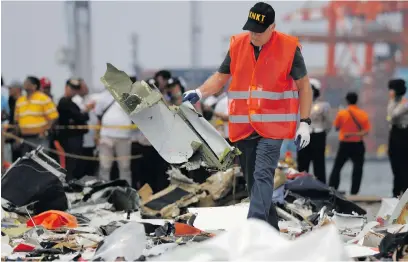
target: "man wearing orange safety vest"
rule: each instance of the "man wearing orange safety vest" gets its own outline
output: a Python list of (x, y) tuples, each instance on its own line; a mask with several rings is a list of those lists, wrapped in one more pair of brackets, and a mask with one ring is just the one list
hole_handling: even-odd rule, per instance
[(353, 163), (352, 182), (350, 193), (351, 195), (355, 195), (359, 192), (363, 174), (363, 169), (365, 158), (365, 146), (364, 139), (368, 134), (371, 128), (371, 125), (368, 113), (357, 106), (358, 96), (356, 92), (349, 92), (346, 96), (348, 107), (339, 111), (333, 124), (336, 130), (339, 131), (339, 140), (340, 142), (329, 180), (329, 186), (337, 190), (340, 183), (341, 171), (344, 165), (350, 158)]
[[(278, 221), (276, 211), (272, 202), (273, 192), (273, 179), (280, 153), (281, 144), (284, 139), (295, 139), (298, 150), (307, 146), (310, 140), (310, 120), (309, 116), (312, 102), (312, 91), (302, 55), (300, 51), (298, 40), (294, 37), (275, 31), (275, 10), (268, 4), (259, 1), (250, 9), (247, 22), (242, 29), (248, 32), (232, 36), (228, 54), (218, 71), (214, 74), (201, 86), (195, 90), (190, 90), (184, 94), (183, 101), (189, 101), (194, 104), (203, 97), (207, 97), (216, 93), (225, 85), (232, 75), (232, 80), (228, 88), (229, 108), (229, 140), (235, 143), (242, 153), (240, 161), (247, 183), (250, 200), (248, 218), (257, 218), (267, 222), (278, 230)], [(300, 124), (298, 124), (300, 106)]]

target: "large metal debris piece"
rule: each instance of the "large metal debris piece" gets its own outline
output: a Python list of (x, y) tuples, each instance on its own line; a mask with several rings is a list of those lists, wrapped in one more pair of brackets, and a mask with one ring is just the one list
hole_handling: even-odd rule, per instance
[[(115, 68), (112, 64), (108, 63), (105, 75), (101, 77), (101, 81), (145, 136), (167, 163), (180, 165), (195, 161), (198, 155), (201, 160), (201, 165), (211, 169), (221, 170), (224, 171), (231, 166), (236, 155), (240, 154), (238, 149), (229, 145), (227, 141), (222, 137), (214, 127), (199, 114), (189, 102), (184, 103), (178, 107), (169, 107), (166, 103), (161, 93), (157, 88), (153, 88), (143, 81), (132, 83), (129, 77), (126, 73)], [(198, 169), (198, 165), (191, 165)]]

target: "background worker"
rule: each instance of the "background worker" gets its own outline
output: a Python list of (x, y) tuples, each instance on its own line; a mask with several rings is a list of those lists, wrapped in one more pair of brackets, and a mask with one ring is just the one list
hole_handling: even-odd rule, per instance
[[(7, 101), (8, 100), (5, 94), (3, 92), (1, 95), (1, 113), (2, 133), (4, 130), (3, 123), (7, 123), (10, 113), (10, 109), (8, 104)], [(3, 134), (1, 137), (1, 167), (2, 175), (4, 170), (5, 156), (5, 137)], [(4, 84), (3, 79), (2, 77), (1, 79), (1, 86), (3, 87)]]
[(349, 92), (346, 96), (346, 100), (348, 104), (347, 108), (339, 111), (334, 121), (334, 125), (337, 131), (339, 131), (339, 138), (340, 142), (339, 146), (329, 181), (329, 186), (333, 187), (337, 190), (339, 186), (341, 169), (347, 161), (350, 158), (353, 163), (352, 184), (350, 193), (353, 195), (357, 194), (359, 191), (362, 178), (365, 153), (365, 147), (363, 139), (368, 133), (370, 129), (370, 123), (368, 115), (366, 112), (357, 106), (358, 96), (355, 92)]
[(51, 93), (51, 81), (46, 77), (42, 77), (40, 80), (41, 88), (40, 90), (45, 94), (51, 98), (53, 101), (53, 95)]
[(407, 172), (408, 168), (407, 154), (408, 150), (408, 101), (404, 96), (406, 92), (406, 84), (404, 80), (400, 79), (390, 80), (388, 85), (389, 91), (389, 101), (387, 111), (387, 119), (391, 126), (388, 150), (392, 171), (394, 176), (393, 191), (393, 196), (396, 197), (404, 193), (408, 186), (408, 176)]
[[(94, 126), (96, 126), (98, 122), (94, 109), (90, 109), (88, 112), (89, 119), (86, 124), (89, 126), (93, 126), (83, 135), (83, 140), (82, 151), (81, 155), (87, 157), (94, 157), (95, 155), (96, 146), (94, 137), (96, 132)], [(85, 112), (88, 104), (96, 104), (94, 97), (95, 96), (89, 95), (89, 89), (87, 83), (82, 79), (80, 79), (80, 89), (76, 95), (71, 100), (79, 107), (81, 111)], [(82, 159), (78, 161), (78, 177), (87, 175), (90, 176), (95, 175), (98, 167), (98, 161), (86, 160)]]
[(218, 102), (224, 98), (225, 97), (227, 97), (227, 101), (228, 99), (227, 94), (224, 89), (224, 86), (220, 91), (215, 94), (208, 97), (202, 102), (202, 114), (204, 118), (208, 121), (211, 121), (213, 118), (214, 114), (214, 110)]
[[(69, 78), (66, 83), (64, 95), (60, 100), (57, 107), (60, 116), (58, 122), (60, 126), (81, 125), (86, 125), (89, 118), (88, 112), (94, 108), (95, 103), (90, 103), (82, 110), (77, 104), (72, 101), (72, 98), (80, 92), (81, 86), (81, 80), (76, 78)], [(61, 145), (66, 153), (77, 155), (82, 155), (83, 136), (89, 131), (86, 129), (73, 129), (66, 128), (62, 129), (59, 129), (57, 133), (57, 137)], [(82, 177), (80, 161), (79, 159), (72, 157), (66, 157), (66, 165), (67, 175), (66, 180), (69, 181), (75, 178), (78, 179)]]
[[(22, 84), (18, 83), (19, 82), (15, 82), (9, 85), (9, 94), (8, 103), (10, 110), (9, 118), (9, 122), (10, 126), (15, 124), (15, 119), (14, 115), (16, 106), (16, 103), (19, 97), (22, 96), (22, 91), (23, 87)], [(14, 162), (20, 157), (21, 157), (20, 143), (15, 140), (15, 139), (10, 138), (5, 141), (11, 145), (11, 152), (12, 162)], [(7, 132), (12, 133), (16, 135), (16, 131), (18, 131), (13, 127), (9, 128), (8, 128)]]
[(186, 87), (186, 84), (183, 78), (179, 77), (171, 77), (168, 81), (167, 87), (166, 87), (168, 95), (170, 99), (170, 103), (173, 105), (179, 106), (182, 102), (182, 95), (185, 91)]
[(165, 100), (170, 102), (171, 98), (167, 91), (167, 87), (169, 79), (171, 79), (172, 75), (171, 75), (170, 71), (166, 70), (160, 70), (155, 73), (154, 77), (147, 79), (146, 82), (153, 87), (154, 84), (157, 88), (158, 88), (165, 98)]
[(327, 133), (330, 131), (332, 123), (330, 117), (330, 104), (323, 101), (319, 101), (321, 85), (319, 80), (312, 78), (311, 77), (310, 82), (313, 92), (313, 98), (314, 102), (312, 106), (311, 117), (312, 122), (311, 127), (310, 144), (302, 150), (299, 151), (297, 157), (297, 167), (300, 172), (304, 171), (309, 172), (310, 163), (313, 162), (314, 175), (319, 181), (326, 183), (325, 151)]
[(108, 92), (99, 98), (95, 111), (98, 118), (98, 125), (102, 125), (100, 132), (97, 136), (99, 139), (99, 147), (100, 169), (99, 174), (101, 179), (107, 181), (111, 181), (111, 171), (114, 161), (114, 157), (119, 157), (117, 161), (119, 170), (119, 178), (125, 180), (132, 186), (131, 159), (130, 159), (132, 144), (132, 129), (128, 128), (133, 124), (131, 120), (121, 107)]
[[(41, 86), (40, 91), (47, 95), (52, 100), (53, 100), (53, 96), (51, 93), (51, 89), (52, 85), (50, 79), (46, 77), (42, 77), (41, 79), (40, 77), (40, 84)], [(53, 125), (49, 130), (48, 135), (48, 143), (49, 143), (48, 147), (52, 150), (56, 150), (55, 144), (55, 140), (57, 140), (56, 135), (57, 135), (57, 131)], [(52, 152), (47, 153), (54, 159), (57, 161), (59, 160), (59, 155)]]
[(220, 91), (215, 94), (208, 97), (203, 101), (202, 106), (202, 114), (204, 118), (208, 121), (212, 122), (215, 127), (224, 138), (229, 142), (228, 127), (228, 121), (229, 117), (228, 112), (228, 96), (223, 87)]
[[(229, 86), (229, 139), (235, 143), (242, 153), (240, 160), (247, 183), (250, 200), (248, 218), (255, 218), (263, 220), (278, 229), (278, 220), (275, 207), (272, 202), (274, 173), (279, 159), (280, 149), (283, 139), (291, 139), (295, 137), (299, 150), (309, 143), (310, 135), (309, 131), (310, 120), (309, 115), (312, 102), (312, 92), (297, 38), (275, 31), (275, 10), (268, 4), (259, 1), (250, 9), (247, 22), (242, 29), (250, 32), (236, 35), (231, 37), (230, 48), (225, 60), (217, 72), (210, 77), (199, 89), (187, 91), (184, 95), (184, 101), (195, 103), (200, 99), (216, 93), (225, 85), (232, 75), (232, 80)], [(299, 105), (298, 94), (300, 98), (300, 124), (296, 133)], [(297, 91), (294, 87), (292, 78), (296, 81)]]
[(171, 77), (171, 73), (167, 70), (161, 70), (157, 72), (156, 72), (154, 76), (154, 78), (157, 84), (157, 87), (163, 92), (165, 91), (168, 83), (168, 81)]
[(59, 115), (55, 105), (49, 97), (40, 91), (41, 86), (38, 77), (30, 76), (26, 78), (23, 86), (27, 95), (21, 96), (17, 99), (14, 117), (18, 127), (18, 132), (23, 139), (31, 144), (31, 145), (23, 143), (21, 147), (21, 154), (24, 155), (38, 146), (41, 145), (47, 148), (48, 144), (47, 135), (48, 137), (48, 131), (56, 120), (57, 120)]
[(228, 109), (228, 96), (223, 94), (222, 98), (219, 99), (215, 105), (213, 112), (213, 116), (215, 119), (216, 128), (225, 139), (229, 142), (228, 123), (229, 118)]

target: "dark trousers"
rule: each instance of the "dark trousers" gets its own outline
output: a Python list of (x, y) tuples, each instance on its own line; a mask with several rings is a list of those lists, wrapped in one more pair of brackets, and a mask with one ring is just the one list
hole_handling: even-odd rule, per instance
[(262, 138), (256, 138), (254, 139), (237, 141), (237, 147), (242, 153), (239, 157), (241, 166), (247, 183), (247, 187), (250, 198), (250, 205), (248, 214), (248, 218), (256, 218), (267, 222), (279, 231), (277, 213), (274, 205), (272, 201), (273, 197), (274, 177), (275, 170), (277, 166), (280, 154), (280, 149), (282, 144), (282, 140), (277, 140)]
[(393, 126), (390, 132), (389, 141), (388, 153), (392, 170), (394, 176), (393, 187), (393, 196), (396, 197), (404, 193), (408, 186), (408, 172), (407, 174), (408, 166), (408, 159), (407, 155), (408, 149), (408, 128), (400, 128)]
[(117, 161), (113, 161), (112, 166), (110, 172), (110, 180), (112, 181), (118, 179), (120, 179), (120, 172), (119, 168), (118, 163)]
[(365, 146), (363, 142), (340, 142), (339, 148), (336, 156), (334, 164), (333, 169), (330, 176), (329, 185), (337, 190), (339, 186), (340, 182), (340, 176), (341, 170), (345, 163), (351, 158), (353, 165), (352, 179), (351, 194), (353, 195), (358, 193), (360, 188), (362, 178), (364, 161), (365, 159)]
[(145, 171), (144, 176), (147, 181), (150, 185), (154, 193), (156, 193), (164, 189), (169, 186), (169, 181), (166, 172), (168, 169), (168, 164), (160, 155), (153, 146), (144, 147), (143, 155), (145, 157), (143, 162)]
[(143, 152), (143, 146), (141, 145), (137, 142), (132, 142), (131, 153), (132, 156), (138, 155), (142, 155), (141, 156), (140, 158), (132, 159), (131, 161), (132, 181), (132, 187), (138, 189), (140, 188), (138, 187), (142, 187), (146, 180), (147, 179), (143, 177), (143, 163), (144, 159)]
[(21, 146), (19, 145), (17, 145), (17, 143), (13, 141), (11, 144), (10, 142), (11, 148), (12, 162), (14, 163), (18, 158), (22, 157), (21, 150)]
[[(79, 171), (78, 177), (80, 178), (87, 175), (88, 176), (94, 176), (98, 167), (98, 162), (93, 160), (85, 160), (81, 159), (77, 161), (78, 167), (78, 173)], [(82, 156), (89, 157), (94, 157), (94, 155), (95, 147), (82, 147), (81, 154)]]
[[(66, 153), (78, 155), (82, 154), (83, 135), (79, 136), (66, 137), (60, 138), (60, 143)], [(73, 179), (78, 179), (82, 177), (79, 162), (80, 164), (80, 160), (76, 158), (65, 156), (66, 162), (66, 167), (67, 173), (66, 180), (67, 182)]]
[(326, 136), (325, 132), (319, 133), (311, 133), (311, 140), (309, 145), (303, 149), (298, 152), (297, 157), (297, 163), (299, 172), (305, 172), (303, 171), (309, 172), (309, 167), (311, 162), (313, 162), (314, 176), (319, 180), (324, 183), (326, 183), (326, 173), (325, 158)]
[[(5, 145), (8, 144), (10, 145), (11, 151), (11, 155), (12, 163), (14, 163), (18, 158), (22, 157), (21, 150), (22, 145), (19, 143), (18, 143), (13, 139), (5, 139)], [(13, 133), (12, 130), (7, 130), (7, 132)]]
[(142, 158), (137, 159), (131, 163), (132, 175), (134, 182), (131, 184), (135, 185), (139, 182), (140, 186), (143, 186), (146, 182), (151, 187), (154, 193), (156, 193), (164, 189), (169, 186), (168, 174), (167, 176), (166, 172), (168, 169), (168, 164), (160, 155), (153, 146), (144, 146), (134, 142), (132, 145), (132, 155), (142, 154)]

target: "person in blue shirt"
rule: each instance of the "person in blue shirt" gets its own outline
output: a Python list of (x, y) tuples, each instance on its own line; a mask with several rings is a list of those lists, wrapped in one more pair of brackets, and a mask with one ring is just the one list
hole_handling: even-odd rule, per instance
[[(2, 123), (8, 120), (10, 110), (9, 109), (8, 102), (8, 98), (4, 95), (2, 93), (1, 98), (1, 121)], [(4, 147), (5, 137), (3, 136), (1, 136), (1, 171), (3, 174), (4, 168), (3, 170), (4, 164), (4, 156), (3, 151), (4, 153)], [(3, 79), (1, 76), (1, 85), (3, 88)], [(3, 128), (2, 126), (2, 130), (3, 132)]]
[(2, 95), (1, 96), (1, 121), (2, 123), (7, 120), (10, 113), (10, 110), (8, 104), (8, 100), (6, 96)]
[[(9, 106), (8, 103), (8, 98), (4, 93), (1, 96), (1, 121), (2, 123), (8, 119), (10, 112)], [(3, 93), (3, 88), (4, 84), (3, 78), (1, 75), (1, 83), (2, 91)]]

